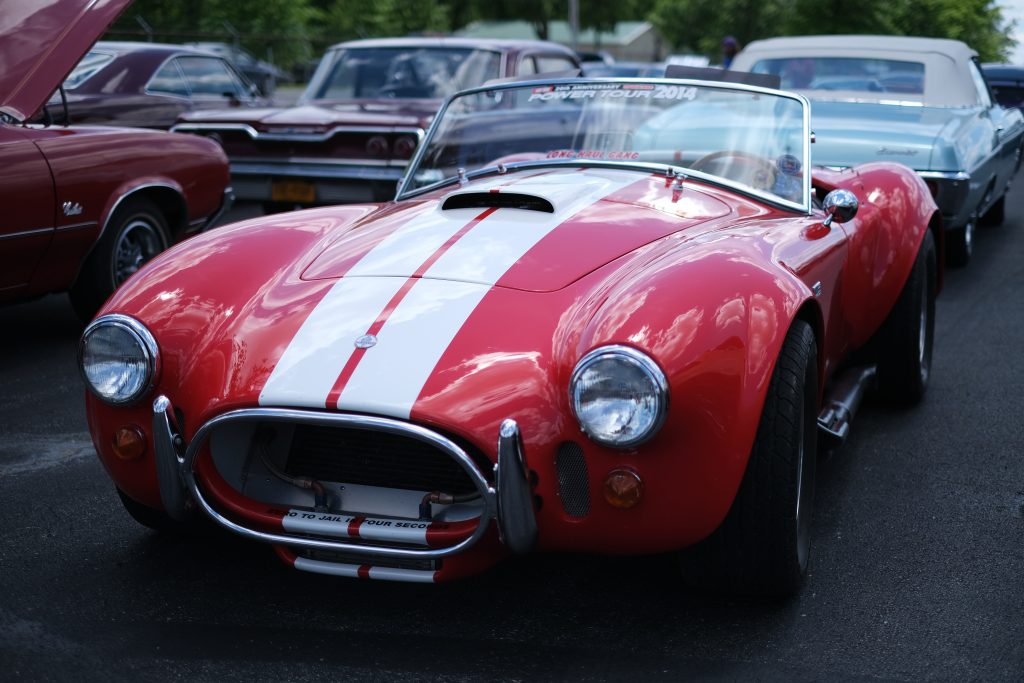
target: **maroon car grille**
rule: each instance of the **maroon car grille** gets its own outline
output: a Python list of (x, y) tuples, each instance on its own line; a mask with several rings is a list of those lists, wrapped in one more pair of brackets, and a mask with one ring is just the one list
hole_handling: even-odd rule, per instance
[(422, 491), (438, 491), (455, 495), (473, 493), (476, 489), (474, 483), (459, 463), (443, 451), (425, 442), (405, 436), (362, 429), (305, 425), (297, 425), (295, 430), (286, 470), (291, 475), (312, 477), (317, 480)]

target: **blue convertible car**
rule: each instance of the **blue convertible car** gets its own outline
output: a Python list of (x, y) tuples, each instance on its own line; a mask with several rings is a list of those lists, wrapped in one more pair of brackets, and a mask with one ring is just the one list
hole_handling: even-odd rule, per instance
[(916, 170), (926, 181), (941, 210), (946, 231), (946, 249), (949, 262), (960, 266), (970, 259), (977, 222), (997, 224), (1003, 220), (1006, 189), (1020, 165), (1024, 118), (1019, 110), (1004, 108), (994, 100), (977, 63), (977, 53), (960, 41), (896, 36), (806, 36), (753, 41), (734, 60), (732, 69), (779, 76), (782, 88), (799, 91), (812, 100), (812, 129), (816, 135), (815, 162), (832, 167), (847, 167), (873, 160), (899, 161)]

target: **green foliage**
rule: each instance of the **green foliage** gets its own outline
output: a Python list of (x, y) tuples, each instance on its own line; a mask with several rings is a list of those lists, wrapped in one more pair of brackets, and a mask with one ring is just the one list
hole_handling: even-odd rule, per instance
[[(115, 37), (143, 39), (140, 17), (155, 31), (153, 38), (161, 41), (218, 40), (231, 42), (233, 33), (239, 34), (242, 46), (265, 58), (270, 52), (283, 67), (318, 56), (326, 46), (347, 39), (451, 32), (476, 19), (531, 21), (538, 35), (545, 38), (549, 21), (568, 19), (568, 0), (439, 0), (430, 3), (411, 0), (261, 0), (257, 3), (222, 0), (136, 0), (111, 31)], [(867, 33), (945, 37), (962, 40), (978, 51), (984, 61), (1004, 60), (1015, 43), (997, 0), (617, 0), (579, 0), (580, 27), (609, 30), (619, 21), (649, 18), (676, 51), (703, 53), (718, 62), (721, 38), (734, 35), (742, 45), (756, 39), (782, 35), (845, 33)]]
[(884, 34), (951, 38), (963, 41), (978, 51), (983, 61), (998, 61), (1006, 58), (1015, 44), (1011, 34), (1013, 26), (1006, 21), (996, 0), (656, 0), (648, 17), (677, 51), (706, 54), (714, 61), (719, 60), (720, 40), (727, 35), (735, 36), (742, 45), (757, 39), (789, 35), (824, 34)]

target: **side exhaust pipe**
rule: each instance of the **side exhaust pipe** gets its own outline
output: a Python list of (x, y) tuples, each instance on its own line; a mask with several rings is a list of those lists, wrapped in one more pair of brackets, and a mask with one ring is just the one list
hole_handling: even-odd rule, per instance
[(833, 449), (842, 445), (848, 435), (851, 422), (866, 392), (876, 378), (876, 366), (870, 366), (861, 368), (854, 368), (846, 371), (834, 382), (826, 399), (818, 419), (818, 429), (823, 449)]

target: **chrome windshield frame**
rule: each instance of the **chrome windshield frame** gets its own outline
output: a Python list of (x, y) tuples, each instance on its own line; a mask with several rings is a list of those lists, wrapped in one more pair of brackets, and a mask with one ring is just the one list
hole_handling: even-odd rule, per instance
[[(794, 202), (725, 178), (700, 172), (681, 165), (633, 161), (604, 161), (573, 159), (559, 159), (509, 163), (502, 167), (507, 170), (553, 166), (585, 166), (654, 172), (673, 176), (680, 170), (687, 176), (717, 185), (778, 207), (807, 214), (812, 213), (811, 167), (810, 150), (811, 140), (810, 117), (810, 104), (807, 98), (798, 93), (736, 83), (687, 79), (645, 78), (562, 78), (513, 81), (481, 86), (456, 93), (444, 101), (412, 158), (396, 191), (395, 202), (431, 192), (457, 182), (457, 178), (451, 177), (416, 189), (407, 189), (410, 180), (416, 173), (451, 104), (458, 98), (488, 92), (549, 86), (624, 83), (690, 87), (752, 93), (793, 100), (800, 104), (802, 112), (802, 134), (803, 202)], [(498, 167), (485, 167), (467, 172), (466, 179), (502, 172)]]

